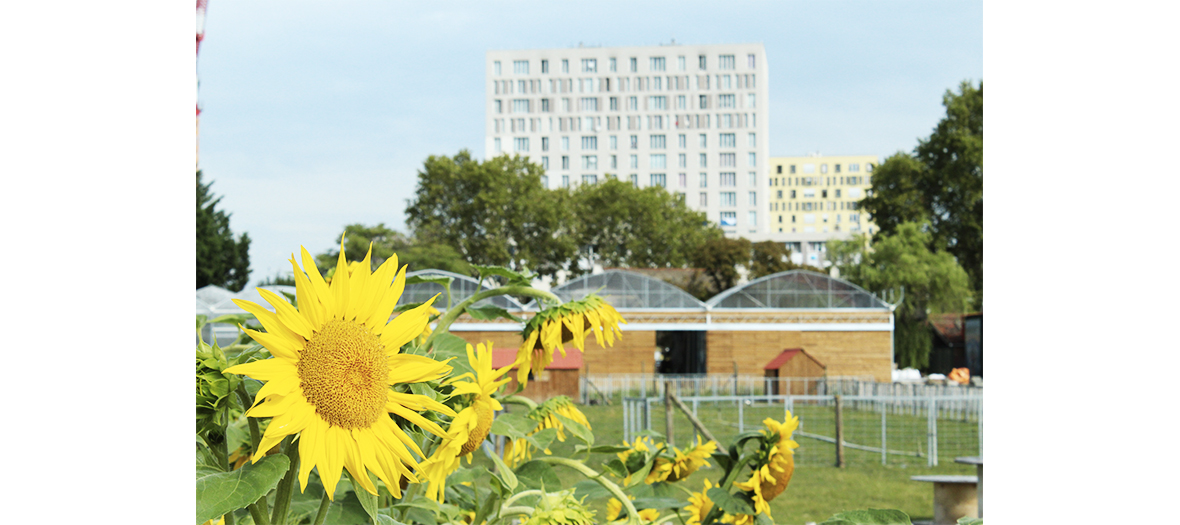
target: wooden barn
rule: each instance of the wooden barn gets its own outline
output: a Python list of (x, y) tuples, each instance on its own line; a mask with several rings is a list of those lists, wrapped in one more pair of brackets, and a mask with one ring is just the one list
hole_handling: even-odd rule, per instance
[(803, 348), (785, 349), (764, 367), (766, 382), (766, 395), (816, 395), (817, 383), (811, 381), (812, 379), (826, 376), (826, 366), (809, 354)]
[[(582, 352), (574, 348), (567, 348), (565, 357), (558, 353), (554, 356), (554, 360), (540, 375), (531, 377), (521, 395), (539, 403), (557, 396), (564, 395), (576, 400), (580, 399), (580, 371), (584, 366)], [(517, 348), (494, 348), (493, 353), (493, 367), (497, 369), (514, 363), (517, 352)], [(517, 387), (517, 372), (515, 368), (506, 375), (512, 378), (506, 387), (506, 392), (514, 392)]]

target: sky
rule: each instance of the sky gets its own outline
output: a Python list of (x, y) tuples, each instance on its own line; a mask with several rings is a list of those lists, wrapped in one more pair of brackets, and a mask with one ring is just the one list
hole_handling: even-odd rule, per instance
[(314, 254), (331, 248), (347, 223), (379, 224), (406, 231), (404, 210), (415, 189), (418, 170), (428, 155), (453, 155), (465, 148), (483, 157), (485, 54), (487, 50), (614, 46), (761, 42), (765, 47), (769, 72), (770, 156), (864, 154), (883, 156), (913, 149), (919, 138), (928, 136), (943, 114), (942, 95), (963, 81), (983, 81), (983, 6), (979, 1), (803, 2), (440, 2), (423, 3), (362, 1), (339, 3), (210, 0), (197, 70), (200, 83), (200, 169), (231, 218), (232, 230), (250, 235), (251, 284), (292, 270), (286, 259), (302, 245)]

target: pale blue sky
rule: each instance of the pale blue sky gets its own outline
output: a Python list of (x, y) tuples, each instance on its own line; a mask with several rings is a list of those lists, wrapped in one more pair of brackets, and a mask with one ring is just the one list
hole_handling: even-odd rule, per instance
[(810, 153), (887, 155), (912, 149), (919, 137), (927, 136), (942, 114), (941, 95), (962, 81), (983, 79), (983, 11), (981, 2), (922, 1), (918, 2), (545, 2), (238, 2), (211, 0), (198, 67), (201, 84), (201, 167), (231, 217), (233, 230), (251, 234), (251, 283), (290, 269), (285, 259), (302, 244), (315, 253), (329, 248), (346, 223), (383, 223), (404, 231), (404, 209), (415, 188), (417, 170), (428, 154), (451, 155), (466, 147), (481, 156), (484, 127), (484, 55), (489, 49), (654, 45), (671, 41), (688, 44), (760, 42), (766, 46), (770, 94), (770, 155), (778, 156)]

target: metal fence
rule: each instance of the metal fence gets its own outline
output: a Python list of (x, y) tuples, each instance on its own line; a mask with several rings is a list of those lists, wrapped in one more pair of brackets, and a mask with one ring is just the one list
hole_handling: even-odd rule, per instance
[[(795, 451), (795, 463), (806, 465), (832, 465), (837, 461), (837, 418), (842, 429), (844, 462), (849, 465), (875, 463), (937, 466), (960, 456), (982, 456), (982, 396), (877, 396), (841, 395), (840, 410), (836, 408), (836, 395), (709, 395), (678, 397), (724, 446), (740, 433), (763, 428), (762, 421), (769, 417), (781, 422), (787, 409), (801, 420), (794, 438), (801, 446)], [(630, 443), (643, 430), (654, 430), (666, 435), (663, 396), (655, 397), (624, 397), (623, 402), (623, 437)], [(684, 415), (677, 412), (674, 416), (674, 442), (681, 446), (694, 440), (695, 430)]]

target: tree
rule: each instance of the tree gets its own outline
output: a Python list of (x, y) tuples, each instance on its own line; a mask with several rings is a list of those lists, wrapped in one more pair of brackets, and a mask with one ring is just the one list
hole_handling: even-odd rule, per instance
[(250, 272), (249, 265), (249, 249), (250, 239), (247, 233), (243, 233), (235, 240), (234, 235), (230, 228), (230, 215), (216, 208), (222, 198), (214, 196), (210, 189), (212, 181), (207, 184), (202, 184), (202, 173), (199, 169), (196, 173), (196, 285), (198, 289), (208, 285), (216, 285), (235, 292), (242, 290), (248, 282)]
[(781, 242), (767, 241), (753, 243), (749, 264), (750, 273), (749, 278), (753, 279), (797, 268), (790, 260), (790, 252)]
[[(359, 223), (346, 226), (343, 233), (346, 259), (350, 261), (362, 261), (372, 245), (371, 263), (375, 269), (396, 253), (399, 266), (409, 266), (408, 271), (431, 269), (445, 270), (469, 276), (471, 268), (457, 251), (446, 245), (420, 242), (415, 238), (409, 237), (380, 223), (375, 226), (368, 226)], [(339, 249), (335, 248), (315, 256), (316, 262), (321, 269), (334, 268), (339, 255)]]
[(704, 271), (718, 291), (725, 290), (734, 286), (740, 276), (737, 266), (744, 266), (750, 262), (751, 245), (749, 241), (743, 238), (735, 239), (720, 237), (705, 242), (694, 258), (694, 263)]
[(973, 297), (969, 277), (952, 255), (941, 249), (933, 251), (929, 249), (932, 236), (925, 223), (906, 222), (897, 225), (892, 235), (875, 237), (869, 247), (865, 235), (857, 235), (846, 241), (828, 241), (829, 258), (839, 267), (841, 277), (874, 292), (904, 288), (904, 298), (895, 312), (895, 359), (900, 367), (924, 368), (928, 363), (931, 346), (931, 335), (926, 323), (927, 313), (964, 312), (968, 307)]
[[(708, 222), (704, 213), (691, 210), (675, 195), (658, 187), (636, 188), (630, 183), (610, 177), (598, 184), (583, 184), (571, 192), (575, 219), (572, 227), (580, 249), (593, 252), (593, 259), (606, 266), (658, 268), (663, 267), (683, 267), (691, 262), (695, 253), (709, 240), (722, 237), (720, 229)], [(580, 273), (580, 269), (570, 268), (576, 273)]]
[(425, 242), (441, 243), (453, 247), (469, 264), (502, 265), (515, 270), (527, 268), (541, 275), (555, 276), (556, 272), (570, 267), (577, 250), (576, 241), (567, 229), (572, 215), (570, 204), (563, 194), (546, 189), (541, 183), (542, 168), (518, 156), (501, 156), (482, 162), (473, 159), (469, 151), (463, 150), (454, 157), (429, 156), (419, 174), (417, 191), (407, 208), (407, 222), (415, 237)]
[(880, 229), (882, 235), (893, 235), (902, 223), (921, 221), (929, 222), (930, 250), (945, 250), (953, 255), (971, 277), (971, 285), (977, 296), (981, 297), (983, 277), (982, 257), (983, 245), (983, 91), (982, 81), (976, 89), (970, 82), (962, 82), (957, 94), (948, 90), (942, 99), (947, 113), (928, 138), (920, 140), (912, 156), (900, 152), (890, 157), (875, 170), (872, 179), (872, 193), (861, 202), (863, 207)]

